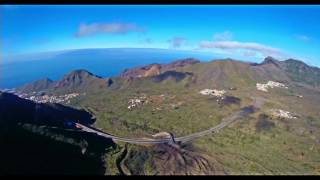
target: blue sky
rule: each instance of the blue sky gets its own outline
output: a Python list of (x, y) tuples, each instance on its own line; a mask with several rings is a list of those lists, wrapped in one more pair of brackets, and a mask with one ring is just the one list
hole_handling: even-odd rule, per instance
[(311, 65), (320, 66), (320, 6), (309, 6), (305, 5), (295, 6), (247, 6), (243, 5), (237, 6), (208, 6), (192, 5), (169, 6), (165, 5), (149, 6), (145, 5), (121, 6), (101, 5), (97, 6), (81, 5), (39, 5), (35, 6), (29, 5), (24, 6), (2, 5), (0, 9), (1, 44), (0, 51), (2, 56), (71, 49), (129, 47), (140, 48), (158, 48), (201, 51), (213, 53), (228, 57), (261, 61), (263, 57), (270, 55), (280, 59), (295, 58), (300, 59)]

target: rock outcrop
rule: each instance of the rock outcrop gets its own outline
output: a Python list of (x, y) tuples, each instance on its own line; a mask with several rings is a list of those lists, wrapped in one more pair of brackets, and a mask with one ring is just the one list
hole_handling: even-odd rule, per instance
[(152, 77), (158, 75), (167, 71), (173, 71), (180, 67), (183, 67), (189, 65), (195, 64), (200, 62), (201, 61), (191, 58), (187, 58), (189, 59), (178, 60), (168, 64), (152, 64), (140, 67), (130, 69), (126, 69), (125, 71), (120, 74), (120, 77), (127, 79), (134, 78), (148, 77)]

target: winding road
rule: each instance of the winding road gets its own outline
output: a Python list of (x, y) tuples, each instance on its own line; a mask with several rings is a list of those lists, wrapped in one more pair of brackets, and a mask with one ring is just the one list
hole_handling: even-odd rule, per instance
[(226, 118), (224, 118), (220, 124), (216, 126), (206, 130), (199, 132), (180, 137), (175, 137), (171, 136), (170, 138), (155, 139), (139, 138), (128, 138), (116, 136), (97, 130), (91, 127), (86, 126), (79, 123), (75, 124), (83, 130), (81, 131), (85, 131), (90, 133), (94, 133), (100, 136), (111, 139), (116, 142), (124, 142), (134, 144), (147, 145), (151, 145), (169, 143), (174, 144), (178, 142), (181, 143), (185, 143), (201, 137), (210, 134), (214, 133), (218, 133), (219, 131), (237, 120), (241, 119), (254, 112), (256, 108), (260, 108), (264, 102), (260, 99), (258, 99), (254, 98), (253, 105), (253, 106), (244, 107), (239, 111)]

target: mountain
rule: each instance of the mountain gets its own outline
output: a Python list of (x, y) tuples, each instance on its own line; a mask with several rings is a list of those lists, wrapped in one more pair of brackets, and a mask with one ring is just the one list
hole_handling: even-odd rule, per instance
[(151, 64), (146, 66), (130, 69), (123, 70), (125, 71), (121, 73), (120, 77), (128, 79), (132, 78), (147, 77), (157, 75), (161, 74), (160, 73), (161, 65), (159, 64)]
[(236, 86), (244, 87), (249, 86), (254, 86), (258, 82), (271, 80), (278, 81), (288, 81), (288, 77), (285, 71), (274, 65), (269, 62), (267, 63), (266, 61), (260, 64), (253, 64), (241, 61), (230, 59), (218, 59), (207, 62), (203, 62), (194, 64), (189, 66), (175, 68), (177, 72), (187, 72), (192, 74), (192, 81), (190, 78), (190, 83), (195, 87), (201, 88), (210, 87), (221, 87), (226, 88)]
[(314, 87), (320, 87), (320, 68), (308, 66), (308, 65), (301, 61), (292, 59), (289, 59), (283, 62), (284, 69), (286, 70), (286, 71), (289, 77), (294, 81), (302, 83), (305, 83)]
[(270, 56), (267, 57), (263, 60), (264, 61), (259, 64), (261, 65), (273, 65), (279, 67), (279, 64), (282, 63), (278, 60)]
[(201, 61), (197, 59), (193, 58), (185, 58), (187, 59), (182, 59), (174, 61), (170, 63), (162, 65), (162, 72), (164, 72), (170, 70), (174, 70), (180, 67), (182, 67), (195, 64), (200, 63)]
[[(93, 90), (91, 91), (102, 89), (111, 86), (113, 82), (112, 78), (103, 78), (96, 75), (83, 69), (78, 69), (80, 70), (75, 70), (63, 76), (63, 78), (57, 81), (53, 81), (47, 78), (29, 83), (26, 84), (21, 87), (16, 88), (16, 91), (22, 93), (27, 93), (43, 91), (59, 93), (86, 92), (85, 91)], [(120, 75), (120, 77), (126, 79), (142, 77), (150, 77), (159, 75), (164, 72), (178, 68), (198, 63), (201, 61), (191, 58), (186, 59), (178, 60), (171, 63), (166, 64), (162, 65), (158, 64), (151, 64), (146, 66), (129, 69), (123, 71)], [(166, 73), (165, 75), (162, 75), (158, 78), (162, 78), (164, 76), (170, 75), (170, 73)], [(172, 72), (175, 74), (180, 74), (176, 73)], [(173, 75), (171, 72), (171, 76)]]
[(145, 77), (149, 77), (158, 75), (161, 73), (171, 70), (176, 70), (177, 68), (195, 64), (200, 62), (201, 61), (193, 58), (188, 58), (186, 59), (177, 60), (167, 64), (152, 64), (140, 67), (129, 69), (124, 70), (120, 75), (120, 77), (125, 78), (130, 78)]
[(140, 67), (125, 70), (120, 76), (123, 78), (133, 78), (157, 76), (166, 72), (167, 71), (175, 71), (188, 72), (193, 74), (193, 82), (198, 86), (213, 86), (217, 85), (222, 86), (231, 86), (232, 84), (251, 85), (261, 81), (272, 80), (282, 82), (301, 83), (306, 85), (310, 85), (314, 87), (319, 87), (320, 68), (315, 67), (311, 67), (300, 61), (289, 59), (284, 61), (280, 61), (271, 57), (267, 57), (260, 63), (250, 63), (229, 59), (215, 60), (208, 62), (201, 62), (196, 59), (192, 59), (178, 60), (174, 62), (166, 64), (152, 64)]
[(91, 73), (85, 70), (80, 70), (82, 69), (73, 71), (66, 75), (60, 80), (55, 83), (54, 88), (55, 89), (60, 89), (58, 90), (64, 89), (70, 91), (70, 92), (75, 91), (80, 91), (83, 89), (93, 88), (98, 86), (99, 87), (106, 87), (106, 81), (102, 78)]
[(29, 83), (26, 84), (21, 87), (17, 88), (18, 91), (27, 92), (25, 93), (30, 93), (36, 91), (41, 91), (52, 87), (54, 84), (52, 80), (48, 78), (44, 78), (46, 79), (37, 80), (33, 82)]
[(31, 83), (28, 83), (22, 86), (17, 88), (16, 91), (22, 93), (28, 93), (36, 91), (42, 91), (59, 93), (63, 93), (84, 92), (87, 90), (92, 89), (92, 90), (97, 89), (104, 88), (108, 86), (112, 83), (112, 79), (104, 79), (100, 77), (93, 74), (92, 73), (82, 69), (78, 69), (80, 70), (75, 70), (65, 75), (64, 75), (62, 79), (57, 81), (52, 81), (47, 78), (43, 80), (39, 80)]
[(57, 80), (62, 78), (64, 74), (76, 69), (85, 69), (93, 73), (103, 77), (111, 77), (119, 75), (125, 68), (131, 68), (153, 63), (168, 63), (176, 59), (180, 59), (190, 57), (198, 58), (204, 60), (208, 60), (219, 57), (216, 54), (193, 51), (188, 51), (169, 49), (139, 48), (94, 48), (92, 49), (78, 49), (53, 52), (48, 52), (37, 54), (23, 55), (7, 57), (2, 58), (1, 61), (0, 72), (2, 72), (0, 79), (0, 88), (14, 88), (22, 86), (24, 84), (47, 77), (53, 80)]
[[(205, 62), (193, 58), (181, 59), (165, 64), (159, 64), (155, 63), (130, 69), (125, 69), (120, 75), (113, 78), (103, 78), (96, 75), (83, 69), (73, 71), (65, 75), (60, 80), (52, 81), (49, 79), (39, 80), (25, 85), (16, 89), (19, 93), (29, 93), (35, 91), (45, 91), (49, 93), (62, 94), (77, 92), (98, 92), (110, 87), (116, 87), (120, 88), (121, 86), (136, 87), (141, 86), (141, 83), (148, 82), (148, 78), (152, 82), (157, 83), (172, 79), (177, 82), (186, 79), (183, 86), (191, 86), (200, 88), (209, 87), (221, 87), (226, 88), (238, 86), (255, 86), (256, 83), (270, 80), (292, 84), (319, 87), (320, 82), (319, 77), (320, 69), (315, 67), (311, 67), (300, 61), (290, 59), (284, 61), (280, 61), (271, 57), (267, 57), (260, 63), (250, 63), (229, 59), (216, 60)], [(127, 80), (130, 84), (126, 83)]]
[(280, 77), (280, 79), (288, 81), (288, 79), (295, 82), (314, 87), (319, 87), (320, 85), (320, 68), (310, 66), (301, 61), (293, 59), (290, 59), (282, 61), (277, 60), (271, 57), (267, 57), (263, 62), (259, 64), (254, 64), (257, 66), (263, 67), (265, 70), (269, 71), (269, 74), (273, 74), (276, 76)]

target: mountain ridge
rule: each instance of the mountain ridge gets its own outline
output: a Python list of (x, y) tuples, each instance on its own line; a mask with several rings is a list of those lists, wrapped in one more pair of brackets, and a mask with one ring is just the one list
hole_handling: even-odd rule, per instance
[[(182, 73), (186, 73), (193, 76), (193, 84), (204, 86), (208, 83), (212, 85), (224, 84), (227, 86), (232, 86), (227, 82), (235, 83), (235, 81), (239, 81), (240, 83), (249, 85), (252, 82), (271, 80), (282, 82), (296, 82), (316, 87), (320, 87), (320, 68), (312, 67), (299, 60), (289, 59), (284, 61), (280, 61), (270, 56), (264, 59), (261, 63), (251, 63), (235, 60), (229, 58), (220, 60), (218, 59), (207, 62), (204, 62), (194, 58), (179, 59), (166, 64), (160, 64), (156, 63), (129, 69), (125, 69), (120, 75), (113, 78), (103, 78), (83, 69), (74, 70), (67, 74), (61, 79), (53, 82), (48, 79), (36, 81), (16, 89), (21, 92), (26, 92), (52, 89), (56, 90), (65, 89), (69, 92), (76, 91), (81, 91), (93, 86), (98, 89), (110, 87), (115, 82), (118, 77), (129, 80), (133, 78), (146, 78), (158, 76), (168, 71), (176, 71)], [(169, 76), (175, 75), (180, 76), (176, 73), (168, 73)], [(181, 74), (180, 77), (185, 76)], [(156, 80), (155, 82), (161, 82)]]

